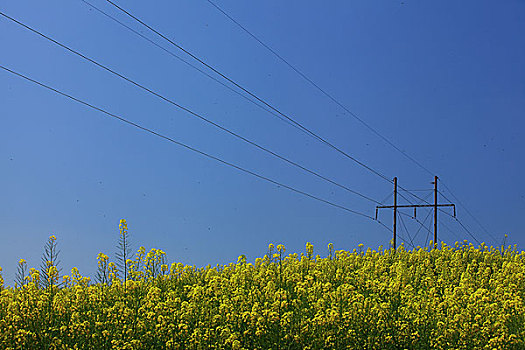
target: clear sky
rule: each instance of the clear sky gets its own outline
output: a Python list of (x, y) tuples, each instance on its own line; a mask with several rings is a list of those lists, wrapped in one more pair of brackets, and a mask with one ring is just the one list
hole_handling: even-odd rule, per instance
[[(323, 256), (330, 241), (338, 249), (353, 249), (360, 243), (375, 248), (388, 245), (392, 235), (378, 223), (257, 179), (129, 126), (0, 70), (0, 261), (7, 283), (12, 283), (17, 261), (24, 257), (32, 267), (38, 265), (47, 236), (57, 235), (64, 274), (76, 265), (82, 273), (94, 276), (98, 251), (114, 256), (120, 218), (127, 219), (135, 249), (142, 245), (166, 250), (169, 260), (200, 266), (235, 261), (241, 253), (252, 259), (265, 253), (268, 243), (284, 244), (290, 252), (302, 252), (308, 240)], [(441, 186), (447, 199), (455, 195), (482, 225), (484, 229), (460, 206), (457, 216), (479, 241), (500, 245), (506, 232), (509, 243), (525, 249), (523, 221), (525, 209), (524, 159), (525, 141), (525, 2), (521, 1), (251, 1), (216, 0), (218, 5), (363, 120), (442, 179), (452, 193)], [(266, 112), (89, 7), (82, 0), (2, 1), (1, 11), (225, 127), (300, 164), (375, 200), (391, 203), (392, 184)], [(433, 178), (320, 93), (204, 0), (154, 1), (128, 0), (119, 4), (311, 130), (390, 179), (397, 176), (404, 189), (428, 190)], [(374, 217), (375, 204), (301, 171), (205, 123), (5, 19), (0, 16), (0, 64), (215, 156), (332, 202)], [(102, 0), (89, 1), (191, 63), (198, 64)], [(452, 218), (440, 213), (439, 239), (448, 243), (471, 238)], [(415, 235), (420, 224), (403, 215), (410, 236)], [(423, 228), (414, 239), (414, 245), (425, 245), (428, 232)], [(391, 227), (392, 212), (382, 211), (379, 219)], [(422, 221), (428, 212), (422, 209), (417, 216)], [(416, 194), (424, 198), (432, 192), (420, 191)], [(399, 235), (409, 240), (402, 227)]]

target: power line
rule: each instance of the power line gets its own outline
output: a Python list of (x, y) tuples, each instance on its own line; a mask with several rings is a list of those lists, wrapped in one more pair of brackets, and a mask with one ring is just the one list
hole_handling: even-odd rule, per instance
[[(400, 216), (401, 215), (404, 215), (409, 217), (413, 220), (417, 222), (420, 226), (421, 227), (417, 230), (419, 231), (422, 227), (423, 228), (427, 231), (427, 240), (428, 238), (428, 234), (430, 234), (434, 232), (425, 226), (424, 227), (424, 223), (428, 217), (433, 211), (431, 210), (430, 209), (427, 215), (427, 216), (423, 222), (422, 222), (418, 219), (415, 217), (401, 211), (399, 211)], [(433, 222), (430, 222), (430, 227), (432, 223)], [(415, 236), (413, 239), (415, 240)], [(416, 234), (417, 236), (417, 233)]]
[[(425, 202), (427, 204), (431, 204), (425, 199), (429, 197), (428, 196), (424, 198), (422, 198), (419, 196), (402, 187), (401, 185), (398, 185), (399, 189), (407, 193), (407, 194), (420, 201), (419, 203)], [(408, 203), (413, 204), (414, 204), (412, 201), (402, 194), (403, 193), (398, 192), (398, 195), (407, 201)]]
[[(431, 194), (432, 196), (432, 192), (428, 194), (427, 195), (426, 197), (422, 198), (410, 192), (406, 189), (398, 185), (398, 187), (407, 193), (420, 201), (419, 203), (423, 203), (423, 202), (429, 205), (433, 205), (426, 200)], [(453, 215), (438, 207), (438, 211), (439, 211), (457, 220), (456, 216)], [(398, 195), (407, 201), (408, 203), (413, 204), (413, 202), (405, 196), (402, 193), (398, 192)], [(418, 222), (422, 226), (424, 225), (417, 218), (413, 217), (411, 218)], [(428, 234), (433, 232), (431, 232), (428, 228), (424, 227), (428, 232), (427, 233), (427, 237), (426, 242), (428, 242)], [(400, 214), (407, 215), (409, 215), (402, 212), (400, 212)], [(471, 235), (470, 231), (469, 234)]]
[[(479, 245), (480, 243), (471, 232), (457, 217), (457, 216), (451, 214), (444, 210), (438, 208), (438, 210), (444, 214), (449, 216), (457, 221), (468, 234), (470, 236), (471, 236)], [(453, 194), (448, 187), (444, 184), (443, 184), (448, 190), (453, 197), (457, 200), (457, 197), (453, 195)], [(446, 200), (451, 201), (441, 192), (443, 191), (438, 191)], [(490, 235), (487, 230), (487, 235), (488, 233), (497, 244), (497, 240), (491, 235)], [(461, 205), (467, 212), (468, 213), (469, 212), (465, 206)], [(429, 202), (424, 199), (421, 200), (425, 202), (425, 203), (430, 204)], [(477, 221), (475, 217), (471, 214), (470, 214), (473, 219)], [(415, 194), (410, 193), (411, 195), (416, 197), (418, 198), (420, 197), (413, 195)], [(400, 194), (402, 197), (406, 199), (406, 197), (405, 197)], [(461, 204), (459, 200), (457, 202)], [(479, 222), (477, 224), (481, 225)]]
[(431, 192), (427, 194), (427, 196), (420, 200), (421, 201), (417, 204), (420, 204), (424, 202), (428, 203), (427, 201), (428, 197), (430, 197), (433, 193)]
[(380, 221), (378, 220), (373, 219), (375, 220), (375, 221), (386, 229), (390, 232), (392, 232), (392, 229), (391, 229), (386, 225)]
[(229, 162), (193, 147), (185, 144), (139, 124), (105, 110), (59, 90), (8, 68), (0, 64), (0, 68), (8, 72), (62, 96), (95, 110), (129, 125), (158, 137), (218, 162), (260, 179), (302, 195), (329, 205), (346, 211), (369, 219), (373, 221), (377, 221), (372, 216), (329, 201), (277, 181), (255, 172)]
[[(124, 76), (73, 50), (51, 38), (46, 36), (39, 32), (8, 16), (0, 12), (5, 17), (33, 32), (72, 52), (100, 67), (145, 90), (164, 100), (189, 113), (219, 128), (224, 131), (249, 143), (256, 147), (269, 153), (281, 159), (310, 173), (360, 196), (376, 203), (378, 202), (359, 193), (349, 189), (328, 179), (293, 162), (288, 160), (269, 150), (252, 142), (237, 134), (197, 114), (186, 108), (139, 84)], [(349, 155), (349, 157), (353, 160), (383, 178), (390, 182), (387, 178)], [(311, 132), (297, 123), (295, 124), (312, 134)], [(460, 223), (470, 235), (472, 234), (466, 229), (462, 223)], [(412, 196), (419, 198), (419, 197), (411, 193)], [(326, 143), (325, 139), (320, 141), (322, 141)], [(336, 148), (338, 151), (343, 152)], [(332, 146), (331, 144), (327, 143), (327, 144)]]
[(150, 26), (140, 19), (116, 4), (110, 0), (105, 0), (123, 13), (165, 40), (197, 61), (246, 93), (277, 113), (302, 129), (314, 138), (340, 153), (341, 154), (366, 169), (378, 176), (391, 183), (392, 181), (387, 177), (339, 148), (328, 141), (324, 138), (318, 135), (278, 109), (224, 74), (215, 68), (187, 50), (152, 27)]
[[(392, 184), (391, 180), (382, 174), (344, 152), (321, 137), (317, 135), (276, 108), (260, 98), (216, 69), (164, 35), (140, 19), (116, 4), (110, 0), (106, 0), (112, 5), (119, 10), (157, 35), (162, 38), (188, 55), (237, 87), (243, 91), (256, 99), (299, 127), (313, 137), (329, 146), (380, 177)], [(348, 111), (378, 135), (409, 158), (418, 164), (420, 164), (398, 148), (388, 140), (378, 133), (367, 124), (350, 111)], [(415, 197), (425, 202), (425, 200), (403, 188), (402, 186), (398, 186), (403, 190)], [(339, 104), (335, 99), (333, 100)], [(341, 106), (346, 109), (342, 104)], [(427, 172), (431, 173), (428, 169)], [(320, 89), (325, 93), (324, 90)], [(373, 201), (377, 203), (374, 199)]]
[(402, 241), (408, 245), (411, 245), (414, 249), (415, 247), (410, 242), (406, 240), (401, 236), (398, 237), (402, 240)]
[(453, 230), (442, 222), (441, 221), (441, 225), (453, 235), (457, 238), (460, 239), (461, 239), (461, 236), (457, 233), (458, 232)]
[[(400, 186), (398, 186), (401, 190), (405, 191), (405, 192), (413, 197), (421, 203), (432, 204), (426, 200), (429, 196), (433, 194), (433, 192), (432, 192), (423, 198)], [(406, 197), (400, 193), (398, 193), (401, 197), (411, 204), (413, 204), (413, 202)], [(452, 215), (440, 208), (438, 208), (439, 211), (443, 213), (452, 217), (454, 216)], [(430, 191), (434, 191), (433, 189)]]
[[(431, 193), (424, 198), (422, 198), (418, 196), (399, 186), (400, 188), (412, 196), (420, 201), (419, 203), (425, 203), (430, 205), (433, 203), (431, 203), (426, 200), (432, 193)], [(451, 214), (444, 210), (440, 208), (438, 208), (438, 211), (444, 214), (453, 218), (454, 218), (454, 215)], [(409, 199), (400, 193), (398, 193), (401, 197), (411, 204), (413, 204), (413, 202), (409, 200)]]
[[(433, 211), (429, 210), (427, 215), (416, 232), (413, 239), (416, 240), (417, 236), (421, 230), (421, 228), (423, 228), (426, 221), (430, 216), (433, 213), (431, 212)], [(429, 232), (428, 231), (427, 236), (430, 232), (430, 229)]]
[(382, 204), (394, 194), (394, 191), (391, 192), (391, 193), (382, 200), (379, 202)]
[[(417, 218), (410, 215), (401, 211), (399, 211), (399, 214), (404, 215), (409, 217), (413, 220), (414, 220), (422, 226), (424, 225), (424, 222), (422, 222), (418, 219)], [(429, 229), (425, 227), (422, 227), (430, 233), (432, 233), (433, 232)], [(429, 211), (429, 213), (432, 213), (432, 211)]]
[[(395, 250), (396, 244), (396, 229), (397, 225), (396, 224), (398, 215), (397, 214), (398, 209), (405, 208), (412, 208), (414, 211), (414, 219), (416, 216), (417, 208), (428, 207), (434, 207), (434, 237), (433, 241), (437, 242), (438, 223), (437, 218), (438, 211), (438, 207), (450, 206), (454, 208), (454, 217), (456, 213), (455, 205), (451, 203), (443, 204), (438, 204), (438, 190), (437, 192), (438, 177), (436, 176), (433, 183), (434, 185), (434, 204), (403, 204), (399, 205), (397, 201), (397, 195), (398, 193), (397, 188), (398, 186), (397, 177), (394, 177), (394, 196), (393, 205), (386, 205), (376, 206), (376, 213), (375, 217), (378, 218), (378, 213), (379, 209), (393, 209), (394, 220), (393, 221), (393, 246)], [(412, 240), (405, 224), (404, 225), (404, 220), (401, 219), (409, 238)], [(408, 201), (408, 198), (401, 196), (404, 198)], [(426, 201), (423, 198), (422, 201)]]
[(202, 115), (191, 110), (137, 82), (94, 60), (75, 50), (40, 32), (5, 14), (0, 12), (1, 15), (19, 25), (72, 53), (82, 58), (116, 76), (151, 94), (201, 120), (259, 149), (281, 160), (306, 172), (345, 190), (371, 202), (378, 204), (379, 202), (346, 186), (341, 184), (326, 177), (295, 162), (269, 149), (254, 142), (207, 118)]
[[(403, 190), (410, 195), (415, 198), (415, 199), (421, 201), (418, 203), (422, 203), (423, 202), (427, 204), (431, 204), (427, 201), (426, 202), (426, 198), (428, 198), (428, 194), (425, 198), (425, 199), (418, 196), (414, 194), (409, 192), (405, 189), (398, 185), (398, 187), (402, 190)], [(401, 198), (405, 199), (408, 203), (413, 204), (414, 204), (412, 201), (402, 194), (403, 193), (398, 192), (398, 194)]]
[[(419, 203), (425, 202), (425, 203), (430, 204), (427, 200), (426, 202), (426, 197), (427, 198), (433, 193), (431, 193), (424, 198), (422, 198), (410, 192), (411, 191), (404, 188), (400, 185), (398, 183), (398, 188), (403, 191), (420, 201)], [(398, 194), (401, 198), (405, 199), (408, 203), (413, 204), (414, 204), (411, 200), (402, 194), (403, 193), (398, 192)]]
[[(484, 230), (487, 235), (496, 243), (499, 241), (479, 222), (479, 221), (454, 194), (446, 184), (442, 181), (441, 184), (447, 189), (450, 194), (458, 203), (467, 213), (478, 225), (482, 230)], [(448, 200), (446, 196), (445, 196), (443, 192), (439, 192), (443, 195), (444, 198)]]
[(297, 126), (279, 115), (271, 110), (251, 99), (245, 95), (234, 89), (205, 71), (192, 64), (186, 60), (152, 40), (124, 23), (113, 16), (104, 11), (98, 7), (85, 0), (80, 0), (87, 5), (103, 15), (108, 18), (127, 29), (136, 35), (147, 41), (151, 44), (162, 50), (183, 63), (192, 68), (219, 84), (258, 107), (282, 120), (284, 122), (296, 128), (302, 132), (307, 133), (301, 129)]
[[(439, 211), (449, 216), (458, 222), (469, 235), (479, 244), (479, 242), (471, 232), (471, 231), (467, 229), (465, 225), (464, 226), (457, 217), (456, 215), (453, 215), (441, 209), (439, 209)], [(447, 200), (450, 201), (446, 196), (445, 197), (441, 191), (437, 191)], [(465, 207), (464, 209), (466, 209)]]
[(474, 241), (475, 241), (479, 244), (477, 245), (481, 245), (480, 241), (476, 239), (476, 238), (461, 221), (457, 218), (456, 217), (456, 222), (466, 231), (468, 235), (472, 237)]
[[(386, 142), (391, 146), (417, 165), (431, 175), (433, 175), (433, 173), (412, 157), (398, 147), (372, 127), (362, 119), (337, 100), (317, 84), (311, 79), (290, 63), (269, 46), (248, 30), (216, 4), (210, 0), (207, 0), (208, 2), (233, 22), (249, 35), (283, 62), (298, 74), (331, 100), (368, 128), (371, 131)], [(421, 200), (421, 198), (400, 186), (399, 187), (400, 189)], [(425, 190), (416, 190), (420, 192)], [(107, 1), (113, 4), (110, 0)], [(410, 204), (411, 202), (407, 199)]]
[[(242, 86), (204, 61), (158, 31), (140, 19), (110, 0), (105, 0), (120, 11), (163, 39), (165, 40), (197, 61), (223, 78), (268, 107), (296, 125), (313, 137), (319, 141), (325, 144), (366, 169), (390, 183), (393, 181), (391, 180), (381, 173), (343, 151), (326, 140), (305, 127), (292, 118), (284, 114), (278, 109)], [(421, 199), (420, 197), (414, 194), (409, 193), (416, 198)], [(394, 144), (390, 144), (394, 147), (405, 154), (402, 150), (398, 149)], [(409, 191), (400, 186), (398, 186), (403, 190)], [(391, 142), (384, 138), (387, 142), (391, 143)], [(380, 137), (384, 137), (382, 135), (378, 134)]]
[[(429, 229), (427, 229), (427, 234), (425, 240), (425, 244), (428, 244), (429, 242), (429, 234), (433, 232)], [(431, 215), (431, 219), (429, 221), (429, 227), (431, 227), (433, 223), (433, 218)], [(436, 243), (437, 242), (432, 242), (435, 243), (431, 246), (435, 247)], [(426, 227), (425, 228), (426, 230)]]
[[(368, 129), (406, 157), (408, 159), (415, 163), (422, 169), (431, 175), (435, 175), (433, 173), (412, 157), (398, 147), (392, 142), (367, 123), (355, 113), (348, 108), (336, 99), (324, 89), (322, 88), (310, 78), (285, 59), (268, 45), (266, 44), (237, 21), (216, 4), (210, 0), (206, 0), (229, 19), (250, 36), (268, 50), (289, 67), (323, 94), (357, 120)], [(111, 1), (107, 0), (107, 1), (111, 3)]]
[[(372, 132), (404, 156), (430, 175), (434, 175), (429, 169), (424, 166), (414, 158), (398, 147), (391, 141), (353, 112), (316, 83), (304, 73), (298, 69), (273, 49), (236, 20), (220, 7), (211, 0), (207, 0), (209, 3), (251, 37), (294, 71), (332, 101), (333, 102), (344, 110)], [(496, 242), (498, 241), (461, 202), (452, 192), (445, 183), (441, 182), (443, 185), (447, 189), (460, 205), (485, 232)]]
[(414, 249), (415, 248), (413, 240), (409, 233), (409, 232), (401, 215), (398, 211), (398, 215), (402, 224), (403, 227), (411, 243), (411, 245)]
[[(405, 213), (399, 210), (399, 214), (402, 215), (409, 216), (411, 219), (416, 221), (420, 226), (418, 230), (414, 236), (413, 239), (415, 241), (417, 236), (419, 233), (421, 229), (423, 229), (427, 231), (427, 235), (425, 241), (425, 245), (428, 241), (429, 235), (433, 233), (432, 229), (431, 228), (433, 224), (433, 217), (430, 215), (434, 212), (430, 209), (427, 214), (427, 215), (423, 221), (418, 220), (417, 218)], [(431, 219), (429, 222), (429, 227), (426, 227), (425, 224), (429, 217), (431, 217)]]
[[(470, 231), (458, 218), (451, 215), (448, 216), (450, 216), (465, 230), (467, 234), (473, 238), (479, 245), (480, 243)], [(442, 222), (441, 221), (441, 225), (442, 225), (452, 233), (454, 232), (447, 226)], [(429, 229), (425, 228), (427, 231), (427, 242), (428, 240), (428, 235), (433, 232)], [(429, 214), (427, 214), (427, 218), (432, 212), (433, 211), (429, 211)], [(421, 223), (420, 221), (415, 218), (412, 218), (419, 222)], [(430, 227), (432, 223), (432, 219), (430, 222)], [(443, 213), (449, 214), (447, 213), (443, 211)], [(426, 219), (422, 222), (424, 223), (426, 220)], [(449, 200), (446, 198), (445, 198), (445, 199)]]

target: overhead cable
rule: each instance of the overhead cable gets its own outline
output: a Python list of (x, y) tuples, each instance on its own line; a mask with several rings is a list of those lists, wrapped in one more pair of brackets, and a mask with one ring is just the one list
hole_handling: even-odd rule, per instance
[(413, 239), (412, 239), (404, 221), (400, 213), (397, 213), (398, 216), (407, 235), (411, 243), (411, 245), (414, 249), (415, 248)]
[[(287, 189), (294, 192), (323, 203), (343, 210), (369, 219), (378, 222), (372, 216), (329, 201), (282, 183), (260, 174), (229, 162), (193, 147), (178, 141), (172, 138), (122, 117), (107, 111), (104, 109), (82, 100), (36, 80), (8, 68), (0, 64), (0, 69), (24, 79), (46, 89), (54, 92), (60, 95), (104, 114), (136, 128), (153, 135), (203, 156), (216, 161), (222, 164), (236, 169), (242, 172), (253, 176), (259, 179)], [(380, 223), (382, 226), (386, 226)]]
[[(498, 241), (482, 224), (479, 221), (462, 203), (453, 193), (443, 181), (441, 181), (441, 184), (447, 189), (449, 193), (458, 203), (467, 213), (489, 237), (493, 240), (496, 245)], [(440, 193), (444, 198), (450, 202), (452, 201), (446, 197), (444, 193), (441, 190)]]
[(392, 183), (392, 180), (376, 170), (331, 143), (324, 138), (315, 133), (291, 117), (285, 114), (269, 103), (218, 70), (172, 40), (128, 11), (116, 4), (110, 0), (106, 0), (106, 1), (125, 14), (146, 28), (182, 51), (203, 65), (252, 97), (305, 131), (312, 137), (323, 143), (357, 164), (378, 176), (391, 183)]
[(419, 233), (423, 227), (425, 228), (427, 227), (424, 227), (425, 222), (426, 222), (432, 213), (431, 209), (430, 211), (429, 209), (427, 215), (425, 218), (421, 223), (420, 226), (416, 232), (413, 238), (415, 241)]
[(1, 15), (15, 23), (40, 36), (66, 50), (82, 58), (116, 76), (151, 94), (201, 120), (229, 134), (234, 137), (239, 139), (281, 160), (306, 172), (343, 189), (362, 198), (377, 204), (382, 204), (372, 198), (328, 178), (293, 161), (255, 142), (250, 140), (211, 120), (202, 115), (191, 110), (145, 86), (104, 65), (69, 47), (25, 24), (1, 12)]
[[(385, 136), (375, 129), (347, 107), (321, 87), (305, 74), (293, 65), (275, 50), (273, 49), (236, 20), (224, 10), (211, 0), (207, 0), (210, 4), (246, 33), (280, 60), (333, 102), (344, 110), (372, 132), (379, 137), (393, 148), (415, 164), (420, 168), (430, 175), (435, 175), (429, 169), (424, 166), (414, 158), (397, 146)], [(442, 184), (450, 193), (454, 197), (458, 203), (477, 224), (497, 243), (497, 240), (466, 207), (461, 202), (452, 192), (445, 183), (441, 181)]]
[[(431, 175), (435, 175), (415, 159), (397, 146), (391, 141), (380, 133), (348, 108), (336, 99), (324, 89), (322, 88), (310, 78), (284, 58), (268, 45), (261, 40), (232, 17), (216, 4), (210, 0), (206, 0), (229, 19), (250, 36), (274, 55), (294, 71), (305, 80), (308, 82), (324, 95), (344, 110), (368, 129), (406, 157), (408, 159), (415, 163), (422, 169)], [(107, 1), (111, 3), (111, 1), (107, 0)]]
[(111, 20), (122, 26), (136, 35), (147, 41), (151, 44), (162, 50), (173, 57), (219, 84), (258, 107), (280, 119), (284, 122), (296, 128), (305, 134), (306, 132), (294, 124), (263, 105), (249, 98), (249, 97), (235, 89), (203, 70), (184, 59), (172, 51), (167, 49), (138, 31), (134, 29), (98, 7), (86, 0), (81, 0), (82, 2)]

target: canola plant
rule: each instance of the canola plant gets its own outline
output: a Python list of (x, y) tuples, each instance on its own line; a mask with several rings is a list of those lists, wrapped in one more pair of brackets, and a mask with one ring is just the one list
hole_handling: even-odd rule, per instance
[[(306, 244), (306, 253), (286, 255), (284, 246), (269, 246), (268, 254), (250, 263), (242, 255), (235, 264), (198, 268), (177, 263), (167, 266), (164, 251), (153, 249), (148, 252), (143, 248), (126, 261), (127, 273), (125, 282), (115, 264), (103, 253), (98, 256), (98, 283), (94, 283), (74, 268), (68, 276), (59, 277), (55, 266), (49, 263), (45, 275), (33, 268), (15, 287), (3, 287), (0, 294), (0, 348), (5, 349), (525, 349), (525, 253), (511, 248), (497, 249), (483, 245), (476, 247), (465, 242), (454, 246), (441, 245), (439, 249), (419, 248), (407, 252), (404, 248), (375, 250), (333, 251), (332, 244), (326, 257), (315, 256), (312, 244)], [(22, 272), (26, 263), (21, 260)]]

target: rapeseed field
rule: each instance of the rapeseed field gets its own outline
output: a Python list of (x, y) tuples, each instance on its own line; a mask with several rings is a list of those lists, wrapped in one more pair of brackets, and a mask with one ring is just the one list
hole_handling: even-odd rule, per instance
[[(142, 248), (125, 260), (126, 279), (119, 267), (104, 254), (99, 254), (96, 281), (84, 276), (74, 267), (69, 275), (60, 276), (53, 261), (47, 261), (45, 270), (27, 269), (25, 260), (20, 261), (16, 287), (0, 287), (0, 348), (5, 349), (525, 349), (525, 253), (509, 247), (505, 249), (474, 245), (463, 242), (451, 247), (443, 244), (437, 249), (419, 248), (409, 251), (403, 248), (393, 249), (334, 251), (331, 244), (323, 257), (314, 254), (314, 247), (307, 242), (305, 253), (287, 255), (284, 246), (269, 246), (267, 254), (251, 263), (242, 255), (235, 264), (201, 268), (175, 263), (168, 265), (164, 251), (153, 249), (148, 252)], [(52, 247), (57, 240), (53, 235), (49, 240)]]

